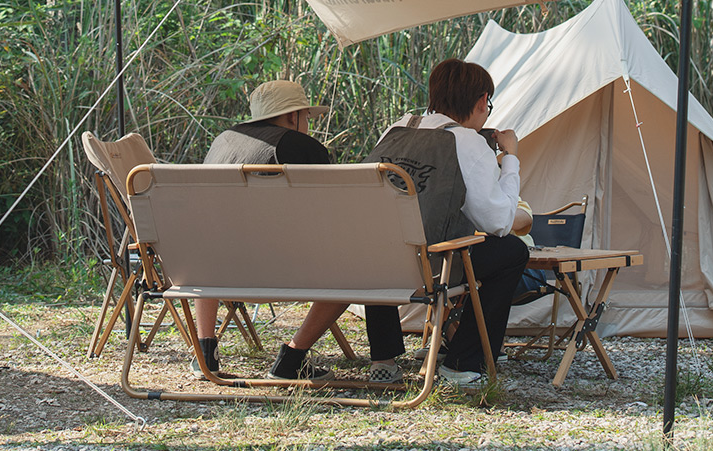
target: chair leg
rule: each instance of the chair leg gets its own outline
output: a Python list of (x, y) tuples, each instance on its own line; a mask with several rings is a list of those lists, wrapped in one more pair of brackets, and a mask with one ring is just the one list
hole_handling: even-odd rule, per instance
[(220, 341), (223, 335), (229, 326), (231, 316), (231, 312), (233, 312), (236, 308), (233, 302), (229, 301), (218, 301), (223, 303), (228, 311), (227, 312), (221, 324), (216, 332), (216, 338)]
[(431, 331), (433, 328), (433, 324), (431, 319), (433, 314), (433, 309), (432, 305), (428, 305), (422, 336), (422, 342), (421, 347), (424, 348), (427, 346), (428, 341)]
[[(555, 349), (566, 349), (562, 344), (564, 340), (571, 336), (573, 326), (563, 334), (557, 337), (557, 322), (561, 295), (559, 291), (554, 292), (551, 313), (551, 320), (549, 325), (540, 330), (540, 332), (527, 342), (521, 343), (511, 343), (507, 345), (510, 347), (519, 347), (513, 356), (514, 359), (521, 360), (544, 361), (548, 360), (552, 355)], [(542, 355), (531, 355), (527, 352), (535, 349), (546, 349)], [(547, 336), (547, 344), (537, 343), (541, 338)], [(561, 284), (558, 280), (556, 288), (561, 288)]]
[(141, 341), (139, 346), (142, 352), (147, 352), (148, 348), (152, 342), (154, 337), (158, 331), (162, 324), (163, 320), (165, 316), (168, 311), (167, 301), (163, 306), (158, 315), (152, 326), (145, 340)]
[(488, 335), (481, 304), (477, 288), (477, 283), (468, 250), (462, 250), (461, 255), (467, 278), (470, 289), (470, 295), (478, 328), (489, 377), (493, 383), (496, 378), (496, 369), (490, 342)]
[(220, 339), (227, 328), (231, 321), (234, 322), (239, 331), (249, 347), (258, 348), (251, 335), (246, 329), (235, 313), (238, 307), (239, 302), (227, 301), (223, 301), (223, 304), (227, 307), (228, 311), (216, 335)]
[[(248, 312), (243, 302), (239, 302), (237, 308), (240, 312), (246, 327), (254, 343), (256, 348), (260, 351), (264, 350), (260, 339), (252, 321), (251, 320)], [(270, 305), (271, 309), (272, 307), (271, 303)]]
[(231, 312), (235, 311), (236, 305), (231, 301), (218, 301), (223, 303), (228, 311), (227, 312), (221, 324), (216, 332), (216, 338), (220, 341), (223, 335), (227, 329), (229, 325), (231, 316)]
[(97, 343), (101, 334), (103, 324), (109, 309), (111, 303), (114, 299), (113, 294), (113, 290), (115, 286), (119, 271), (115, 266), (112, 270), (103, 300), (101, 309), (96, 321), (95, 326), (89, 345), (87, 352), (87, 357), (92, 358), (99, 357), (99, 353), (96, 353)]
[[(516, 343), (512, 345), (520, 347), (512, 358), (521, 360), (542, 361), (548, 360), (559, 345), (562, 339), (557, 340), (557, 319), (559, 307), (559, 292), (555, 292), (552, 305), (551, 318), (550, 324), (544, 328), (536, 335), (532, 339), (525, 343)], [(535, 355), (527, 354), (528, 351), (541, 348), (547, 350), (541, 355)], [(547, 344), (543, 344), (537, 343), (541, 338), (547, 336)]]
[(334, 322), (329, 328), (332, 334), (335, 339), (348, 360), (357, 360), (357, 357), (343, 333), (337, 323), (338, 322)]
[(121, 295), (117, 302), (113, 312), (106, 325), (103, 332), (94, 349), (93, 353), (94, 357), (99, 357), (113, 329), (115, 324), (121, 313), (121, 311), (126, 303), (127, 299), (131, 300), (131, 291), (137, 278), (136, 273), (131, 273), (127, 280)]
[(190, 336), (172, 300), (165, 300), (165, 301), (169, 311), (173, 317), (174, 325), (178, 330), (184, 341), (189, 348), (192, 346)]
[[(560, 293), (555, 291), (553, 298), (551, 318), (549, 334), (548, 346), (547, 350), (541, 360), (547, 360), (552, 355), (555, 348), (556, 342), (557, 322), (559, 310), (560, 300)], [(557, 282), (557, 289), (561, 286), (559, 282)]]
[[(111, 226), (108, 222), (108, 239), (110, 248), (112, 253), (111, 258), (112, 269), (104, 296), (100, 313), (95, 324), (95, 328), (92, 335), (87, 353), (87, 357), (92, 358), (100, 356), (102, 346), (97, 352), (98, 341), (101, 333), (102, 327), (110, 306), (111, 301), (114, 301), (114, 297), (113, 292), (120, 275), (124, 284), (128, 283), (124, 268), (121, 267), (113, 251), (113, 239), (111, 235)], [(129, 230), (125, 227), (119, 247), (118, 253), (122, 254), (126, 251), (128, 244)], [(108, 209), (105, 198), (102, 202), (102, 208), (107, 219), (108, 217)], [(99, 177), (97, 174), (97, 185), (100, 189), (99, 192), (103, 194)], [(113, 328), (114, 323), (112, 323), (110, 329)]]

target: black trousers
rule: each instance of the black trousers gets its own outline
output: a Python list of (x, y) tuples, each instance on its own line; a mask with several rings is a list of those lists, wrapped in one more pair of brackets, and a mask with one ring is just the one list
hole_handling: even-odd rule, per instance
[[(503, 343), (513, 294), (529, 258), (527, 246), (516, 236), (509, 235), (504, 237), (487, 237), (484, 242), (471, 247), (471, 257), (476, 279), (482, 283), (479, 293), (493, 358), (496, 359)], [(443, 364), (452, 370), (482, 372), (485, 368), (485, 359), (472, 305), (469, 297), (465, 303), (459, 326), (448, 345), (448, 353)]]
[(405, 350), (398, 307), (394, 306), (378, 306), (373, 305), (365, 307), (365, 313), (366, 327), (370, 348), (370, 356), (372, 361), (388, 360), (404, 353)]
[[(476, 277), (482, 284), (479, 292), (493, 357), (497, 357), (503, 342), (514, 291), (521, 277), (529, 258), (527, 246), (517, 237), (510, 235), (502, 238), (488, 236), (484, 242), (471, 247), (471, 259)], [(366, 306), (366, 325), (372, 360), (388, 360), (405, 352), (398, 308), (394, 306)], [(470, 298), (466, 300), (460, 324), (449, 344), (449, 351), (444, 363), (449, 368), (460, 371), (471, 371), (482, 372), (485, 366), (485, 360)]]

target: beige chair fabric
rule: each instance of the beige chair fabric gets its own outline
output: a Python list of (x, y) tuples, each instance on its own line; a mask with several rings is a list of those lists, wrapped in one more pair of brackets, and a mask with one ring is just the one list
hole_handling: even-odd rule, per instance
[(140, 242), (149, 243), (161, 257), (165, 273), (173, 288), (164, 296), (179, 297), (205, 297), (202, 293), (220, 288), (220, 298), (264, 302), (270, 300), (306, 300), (315, 299), (367, 303), (407, 303), (414, 290), (424, 285), (416, 245), (426, 245), (417, 197), (406, 195), (384, 180), (375, 164), (365, 165), (284, 165), (284, 174), (264, 175), (244, 173), (242, 165), (149, 165), (152, 182), (146, 191), (129, 196)]
[[(105, 142), (98, 139), (90, 132), (83, 132), (82, 141), (86, 155), (95, 167), (107, 174), (127, 205), (128, 201), (126, 189), (126, 177), (133, 168), (141, 164), (157, 163), (154, 157), (142, 136), (134, 133), (129, 134), (114, 142)], [(147, 187), (148, 177), (137, 179), (137, 186)], [(143, 185), (139, 184), (143, 179)]]

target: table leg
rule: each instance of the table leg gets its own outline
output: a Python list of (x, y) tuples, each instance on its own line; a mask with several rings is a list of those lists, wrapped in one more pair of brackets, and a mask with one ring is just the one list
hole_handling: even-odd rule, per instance
[(618, 377), (617, 373), (608, 355), (604, 349), (599, 337), (595, 330), (587, 332), (587, 336), (592, 344), (593, 348), (607, 375), (611, 379), (617, 379)]
[[(568, 294), (568, 298), (573, 309), (578, 319), (574, 329), (573, 335), (569, 342), (564, 355), (554, 379), (553, 380), (553, 385), (558, 386), (562, 385), (572, 363), (577, 349), (577, 341), (576, 337), (581, 334), (585, 326), (586, 321), (594, 318), (599, 306), (607, 299), (615, 277), (618, 272), (618, 268), (610, 268), (607, 273), (603, 282), (596, 300), (592, 308), (591, 316), (588, 316), (574, 287), (569, 277), (564, 277), (562, 281), (564, 287)], [(595, 330), (587, 330), (585, 332), (590, 341), (595, 352), (608, 377), (616, 380), (617, 374)]]
[[(590, 341), (594, 350), (608, 377), (612, 379), (617, 379), (617, 373), (602, 344), (596, 330), (592, 329), (585, 332)], [(596, 300), (593, 306), (590, 319), (594, 318), (600, 305), (608, 299), (610, 291), (619, 268), (610, 268), (608, 271), (602, 284)]]

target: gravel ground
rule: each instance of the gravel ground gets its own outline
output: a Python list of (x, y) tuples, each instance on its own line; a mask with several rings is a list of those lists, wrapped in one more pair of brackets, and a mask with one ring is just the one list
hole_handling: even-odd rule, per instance
[[(97, 307), (23, 307), (7, 305), (2, 308), (83, 375), (148, 423), (138, 432), (128, 417), (6, 324), (0, 322), (0, 450), (218, 449), (432, 449), (455, 450), (480, 449), (516, 450), (535, 449), (581, 450), (586, 449), (660, 449), (665, 351), (665, 339), (609, 338), (602, 340), (620, 377), (609, 381), (590, 348), (578, 353), (562, 388), (550, 384), (562, 355), (559, 351), (546, 362), (510, 361), (499, 365), (498, 384), (472, 396), (441, 386), (416, 410), (337, 408), (313, 405), (301, 394), (293, 404), (280, 405), (221, 402), (203, 403), (134, 400), (125, 395), (118, 384), (125, 343), (120, 334), (113, 335), (100, 359), (84, 358)], [(678, 408), (674, 449), (696, 450), (713, 449), (713, 407), (712, 340), (696, 341), (700, 372), (687, 342), (681, 342), (679, 358), (682, 400)], [(211, 383), (197, 381), (187, 376), (188, 351), (175, 330), (161, 332), (148, 352), (137, 356), (131, 380), (137, 386), (201, 392), (215, 390)], [(306, 310), (300, 307), (290, 310), (260, 332), (266, 348), (264, 353), (249, 352), (235, 329), (220, 343), (225, 371), (262, 378), (271, 363), (280, 342), (290, 337)], [(330, 335), (314, 346), (322, 365), (330, 365), (340, 378), (365, 378), (369, 360), (363, 357), (355, 362), (345, 360)], [(340, 323), (358, 355), (368, 356), (361, 319), (348, 315)], [(399, 361), (414, 382), (419, 364), (407, 354)], [(407, 349), (416, 349), (420, 338), (407, 336)], [(268, 309), (262, 309), (260, 319), (267, 320)], [(275, 390), (257, 391), (268, 395)], [(385, 397), (403, 397), (397, 393)]]

